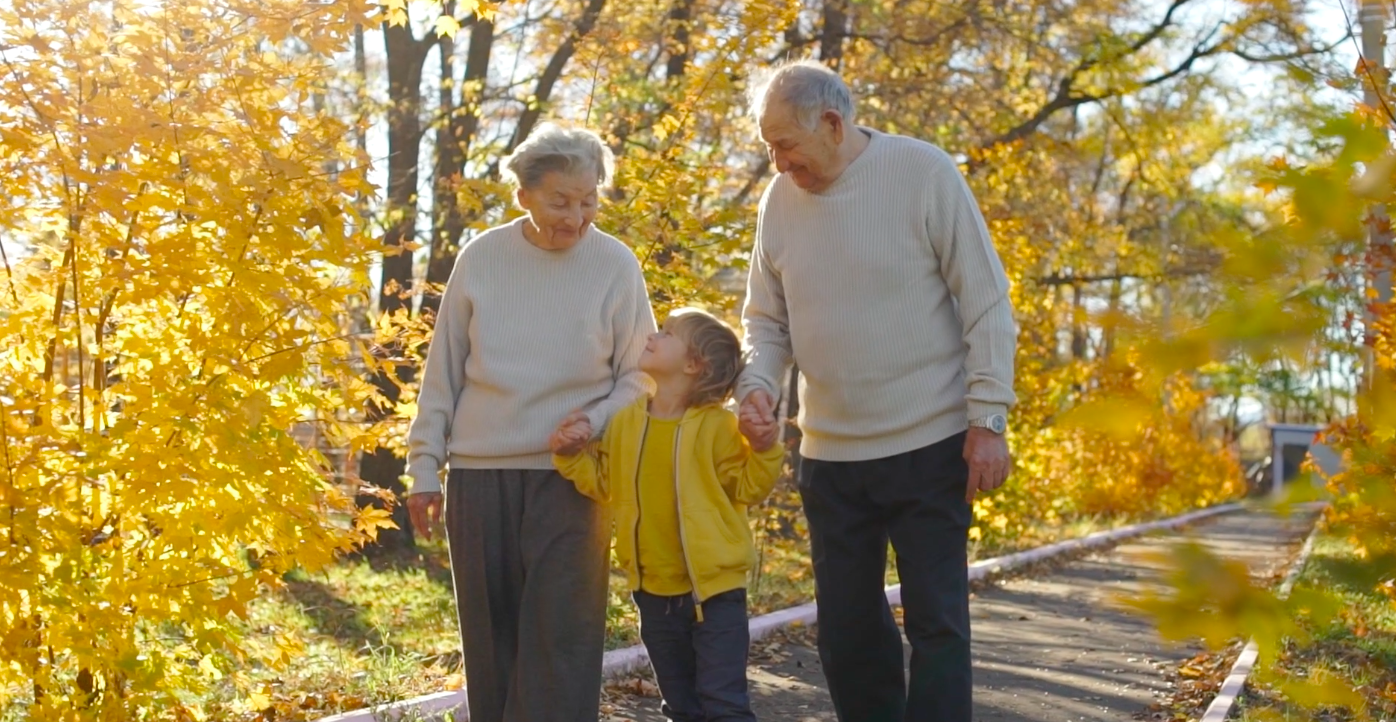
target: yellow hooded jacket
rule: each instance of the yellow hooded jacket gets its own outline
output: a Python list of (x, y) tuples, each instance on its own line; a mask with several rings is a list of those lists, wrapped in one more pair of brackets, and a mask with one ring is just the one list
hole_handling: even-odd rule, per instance
[[(679, 509), (679, 538), (697, 603), (723, 592), (745, 587), (747, 574), (757, 561), (746, 512), (747, 505), (759, 503), (769, 495), (779, 476), (785, 449), (779, 444), (764, 452), (754, 453), (739, 431), (736, 415), (716, 405), (689, 408), (680, 421), (674, 450), (675, 488)], [(612, 505), (616, 528), (616, 555), (632, 590), (640, 590), (638, 547), (641, 543), (639, 484), (656, 482), (638, 478), (640, 456), (649, 422), (648, 398), (644, 396), (615, 415), (602, 438), (574, 457), (553, 456), (558, 471), (575, 484), (579, 492), (595, 500)]]

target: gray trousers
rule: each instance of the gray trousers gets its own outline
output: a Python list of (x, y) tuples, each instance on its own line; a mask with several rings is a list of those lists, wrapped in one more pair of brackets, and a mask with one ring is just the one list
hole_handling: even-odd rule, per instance
[(595, 722), (598, 718), (609, 565), (610, 524), (605, 508), (578, 493), (572, 484), (553, 470), (495, 470), (451, 469), (446, 490), (445, 517), (463, 652), (471, 722)]

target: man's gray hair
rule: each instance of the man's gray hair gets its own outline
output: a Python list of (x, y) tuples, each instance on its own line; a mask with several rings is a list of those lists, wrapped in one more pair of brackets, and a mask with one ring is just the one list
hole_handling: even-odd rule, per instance
[(600, 187), (606, 186), (614, 171), (614, 156), (610, 149), (595, 132), (583, 128), (567, 127), (551, 122), (546, 122), (537, 126), (530, 134), (501, 164), (503, 178), (518, 188), (530, 189), (537, 187), (548, 172), (595, 174)]
[(815, 60), (803, 59), (785, 61), (773, 67), (753, 72), (748, 85), (747, 96), (750, 114), (759, 124), (760, 117), (773, 98), (788, 105), (801, 125), (808, 129), (814, 129), (823, 113), (829, 109), (839, 113), (845, 124), (851, 125), (854, 120), (854, 104), (851, 91), (842, 78), (833, 70)]

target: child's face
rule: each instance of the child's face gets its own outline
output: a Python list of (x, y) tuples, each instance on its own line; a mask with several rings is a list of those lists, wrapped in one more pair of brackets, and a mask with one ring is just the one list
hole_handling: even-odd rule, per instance
[(658, 332), (650, 335), (639, 361), (639, 370), (654, 376), (671, 376), (692, 371), (696, 366), (690, 356), (687, 341), (671, 331), (670, 323), (666, 322)]

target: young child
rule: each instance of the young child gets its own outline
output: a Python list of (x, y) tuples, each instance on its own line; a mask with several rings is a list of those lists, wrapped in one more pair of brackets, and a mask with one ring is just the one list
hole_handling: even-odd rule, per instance
[(691, 309), (673, 313), (647, 342), (638, 366), (655, 381), (656, 392), (614, 415), (602, 438), (573, 456), (558, 454), (592, 435), (586, 419), (566, 420), (553, 434), (554, 462), (561, 474), (574, 482), (581, 493), (613, 506), (617, 534), (616, 557), (626, 572), (640, 614), (641, 634), (663, 697), (662, 712), (673, 722), (753, 721), (745, 674), (749, 641), (745, 586), (756, 558), (746, 513), (747, 505), (759, 503), (770, 493), (779, 475), (784, 451), (778, 443), (754, 450), (738, 430), (738, 417), (721, 406), (731, 394), (742, 365), (740, 343), (731, 328), (709, 314)]

